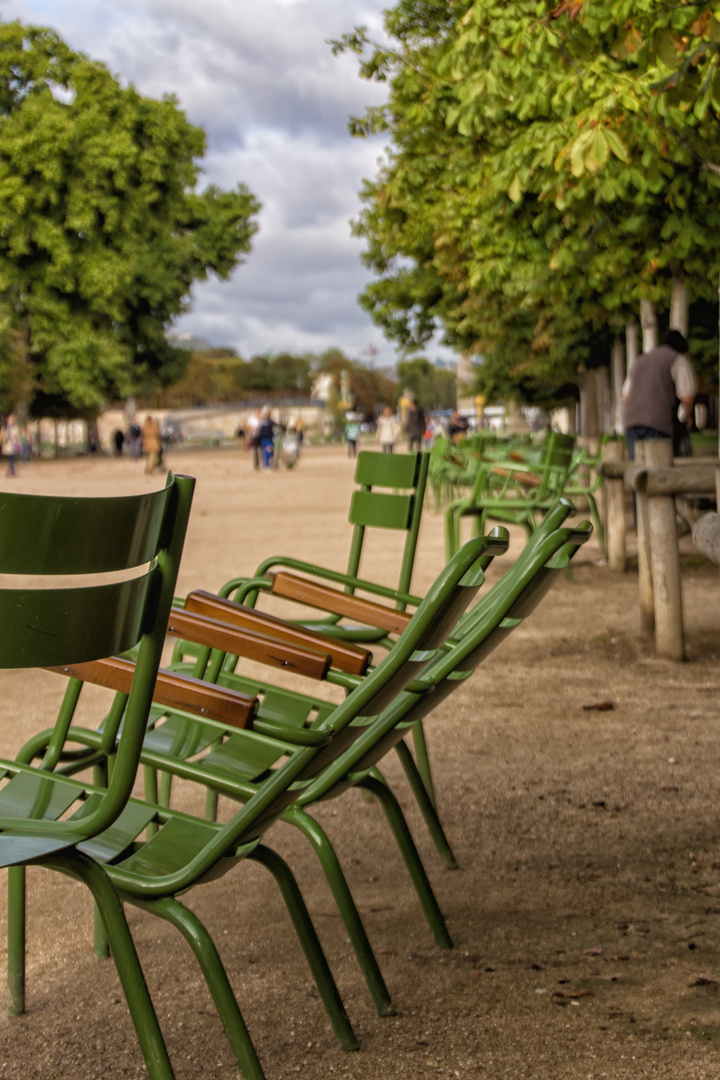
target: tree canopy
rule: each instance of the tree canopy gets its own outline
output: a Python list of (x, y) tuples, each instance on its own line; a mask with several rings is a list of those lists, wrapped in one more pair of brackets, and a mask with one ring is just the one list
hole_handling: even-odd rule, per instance
[(389, 45), (371, 43), (361, 27), (334, 45), (363, 55), (361, 74), (389, 82), (388, 104), (350, 122), (354, 135), (383, 131), (390, 140), (385, 162), (363, 189), (364, 208), (354, 227), (366, 240), (366, 262), (378, 275), (360, 299), (388, 335), (406, 348), (419, 348), (440, 327), (448, 344), (487, 357), (479, 369), (486, 391), (504, 384), (526, 397), (546, 393), (602, 358), (611, 338), (637, 311), (641, 299), (668, 306), (671, 278), (683, 277), (695, 302), (717, 298), (720, 166), (720, 4), (670, 0), (400, 0), (385, 14)]
[(231, 192), (212, 187), (196, 190), (205, 143), (204, 132), (189, 123), (173, 97), (156, 100), (141, 96), (132, 86), (124, 86), (101, 64), (71, 50), (52, 30), (13, 23), (0, 24), (0, 404), (12, 409), (19, 400), (94, 414), (106, 403), (179, 378), (188, 355), (165, 341), (169, 323), (186, 308), (191, 285), (213, 273), (225, 279), (249, 249), (259, 205), (242, 182)]

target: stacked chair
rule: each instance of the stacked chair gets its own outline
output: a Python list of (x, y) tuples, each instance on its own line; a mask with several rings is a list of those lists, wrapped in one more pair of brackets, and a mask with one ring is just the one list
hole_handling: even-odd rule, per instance
[[(121, 907), (125, 901), (174, 925), (193, 948), (245, 1080), (263, 1080), (262, 1069), (210, 933), (177, 896), (227, 873), (248, 857), (267, 868), (280, 888), (336, 1036), (345, 1050), (357, 1047), (356, 1039), (297, 884), (287, 866), (271, 846), (273, 825), (278, 819), (294, 824), (319, 855), (378, 1013), (392, 1012), (392, 1001), (334, 851), (311, 812), (313, 806), (357, 786), (376, 796), (389, 822), (438, 946), (451, 946), (443, 915), (402, 813), (378, 766), (392, 748), (399, 754), (431, 834), (447, 865), (455, 865), (431, 791), (403, 739), (459, 686), (463, 686), (484, 658), (530, 613), (591, 532), (589, 524), (567, 527), (571, 504), (561, 499), (546, 513), (511, 569), (475, 603), (489, 561), (508, 549), (505, 529), (474, 538), (455, 553), (423, 599), (408, 593), (417, 534), (396, 590), (358, 578), (359, 548), (343, 573), (282, 558), (264, 560), (253, 579), (235, 579), (220, 595), (192, 592), (181, 606), (170, 607), (191, 493), (191, 480), (174, 478), (165, 493), (133, 500), (63, 500), (69, 503), (121, 503), (141, 516), (142, 525), (124, 512), (122, 529), (104, 528), (134, 538), (128, 551), (119, 539), (107, 548), (88, 513), (69, 522), (69, 535), (89, 536), (79, 551), (33, 518), (27, 527), (60, 554), (53, 569), (65, 573), (151, 563), (119, 603), (125, 623), (97, 596), (88, 595), (79, 620), (90, 619), (93, 632), (76, 642), (73, 629), (37, 646), (51, 621), (35, 592), (19, 621), (36, 629), (26, 644), (4, 648), (3, 663), (51, 666), (68, 680), (57, 723), (29, 741), (14, 762), (1, 762), (5, 783), (0, 793), (0, 854), (10, 869), (9, 968), (11, 1011), (17, 1016), (24, 1008), (25, 866), (35, 862), (82, 879), (92, 889), (129, 1004), (151, 1079), (173, 1075)], [(423, 496), (407, 480), (422, 481), (427, 455), (396, 455), (415, 459), (414, 471), (381, 474), (396, 490), (412, 487), (394, 527), (408, 528)], [(297, 579), (289, 597), (315, 609), (307, 624), (267, 615), (257, 608), (264, 595), (284, 596), (286, 572)], [(112, 703), (96, 729), (75, 719), (84, 684), (97, 683), (113, 692)], [(208, 795), (203, 819), (174, 808), (173, 781), (200, 785)], [(318, 692), (302, 693), (277, 685), (272, 668), (312, 678)], [(182, 642), (171, 670), (157, 672), (164, 630)], [(355, 529), (378, 523), (372, 499), (358, 499)], [(0, 563), (16, 573), (30, 573), (28, 557), (5, 552), (0, 539)], [(238, 806), (226, 822), (216, 821), (217, 795), (226, 796)], [(267, 665), (267, 680), (242, 674), (244, 658)], [(321, 691), (328, 684), (342, 687), (347, 696), (337, 705)], [(358, 462), (362, 495), (377, 494), (367, 472)], [(138, 766), (143, 770), (144, 796), (130, 795)], [(106, 615), (113, 632), (94, 631)], [(360, 589), (378, 597), (372, 601), (355, 595)]]

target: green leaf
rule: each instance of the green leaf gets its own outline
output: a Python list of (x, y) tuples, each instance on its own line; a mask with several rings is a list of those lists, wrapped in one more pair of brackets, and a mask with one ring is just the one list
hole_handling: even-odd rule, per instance
[(616, 132), (609, 128), (605, 128), (604, 131), (608, 147), (613, 154), (622, 161), (626, 163), (629, 161), (629, 156), (625, 145)]
[(515, 203), (521, 202), (523, 195), (523, 190), (519, 175), (517, 172), (507, 192), (510, 199)]
[(603, 128), (598, 126), (595, 130), (595, 134), (591, 145), (590, 156), (595, 167), (599, 168), (603, 166), (607, 160), (609, 155), (608, 148), (608, 142)]

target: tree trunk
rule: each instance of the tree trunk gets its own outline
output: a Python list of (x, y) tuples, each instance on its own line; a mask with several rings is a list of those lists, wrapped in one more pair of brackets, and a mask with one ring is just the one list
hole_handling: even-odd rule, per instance
[(625, 343), (621, 335), (617, 335), (614, 340), (611, 361), (612, 411), (612, 429), (617, 433), (621, 433), (623, 429), (622, 416), (622, 389), (626, 375), (626, 354)]
[(12, 362), (8, 391), (11, 402), (11, 410), (15, 413), (18, 423), (22, 426), (27, 423), (29, 414), (29, 404), (32, 394), (34, 379), (30, 359), (30, 330), (29, 319), (26, 315), (22, 320), (18, 328), (12, 332), (10, 343), (10, 351)]
[(629, 373), (638, 355), (638, 327), (635, 320), (630, 320), (626, 325), (625, 333), (626, 345), (626, 358), (627, 372)]
[(670, 309), (670, 328), (678, 330), (687, 338), (689, 326), (688, 292), (684, 279), (675, 275), (672, 280), (672, 285)]
[(645, 353), (658, 346), (658, 331), (657, 318), (653, 301), (642, 300), (640, 305), (641, 315), (641, 321), (643, 336), (643, 352)]
[(587, 371), (583, 377), (580, 389), (580, 410), (581, 414), (579, 434), (586, 438), (597, 439), (602, 433), (604, 427), (603, 422), (609, 399), (608, 368), (600, 368)]

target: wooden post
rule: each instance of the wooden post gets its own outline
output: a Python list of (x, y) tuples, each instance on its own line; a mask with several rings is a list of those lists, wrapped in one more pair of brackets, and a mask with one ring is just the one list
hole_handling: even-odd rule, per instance
[[(626, 569), (625, 529), (625, 490), (622, 478), (614, 478), (607, 476), (603, 480), (606, 502), (606, 544), (609, 569), (613, 572), (623, 573)], [(602, 460), (621, 463), (624, 458), (624, 444), (617, 439), (605, 444), (602, 449)]]
[[(637, 536), (640, 610), (640, 626), (643, 633), (652, 633), (655, 626), (655, 611), (653, 591), (652, 562), (647, 496), (636, 491)], [(638, 441), (635, 445), (635, 466), (645, 466), (646, 441)]]
[(622, 390), (626, 375), (626, 356), (625, 341), (619, 334), (614, 339), (611, 357), (611, 380), (612, 392), (613, 430), (618, 434), (622, 433), (623, 428), (622, 419)]
[[(651, 559), (654, 600), (656, 650), (657, 656), (678, 661), (684, 660), (684, 642), (680, 569), (674, 495), (654, 495), (647, 499), (650, 544), (652, 553)], [(645, 463), (648, 469), (672, 466), (672, 441), (663, 439), (645, 441)]]

